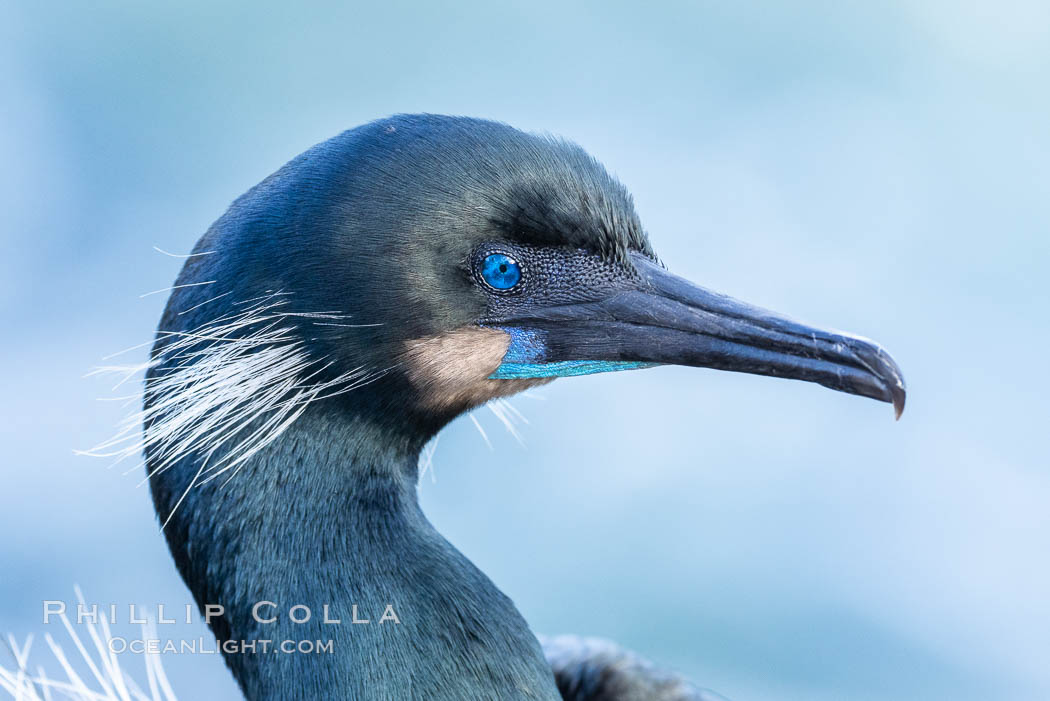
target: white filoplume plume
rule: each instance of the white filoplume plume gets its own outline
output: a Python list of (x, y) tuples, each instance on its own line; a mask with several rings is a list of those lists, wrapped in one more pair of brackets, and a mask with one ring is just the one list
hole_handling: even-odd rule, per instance
[[(145, 685), (138, 683), (120, 664), (111, 644), (114, 638), (104, 615), (96, 622), (84, 621), (74, 625), (64, 612), (58, 615), (77, 654), (70, 660), (62, 646), (46, 633), (44, 637), (54, 659), (62, 669), (65, 678), (48, 676), (43, 667), (29, 668), (29, 658), (33, 641), (32, 634), (21, 644), (10, 634), (4, 641), (14, 663), (10, 668), (0, 663), (0, 691), (19, 701), (177, 701), (165, 674), (160, 655), (148, 653), (141, 655), (145, 669)], [(151, 622), (143, 625), (143, 640), (156, 638), (155, 628)], [(87, 644), (77, 632), (77, 626), (85, 631), (90, 639)], [(86, 603), (78, 587), (76, 593), (81, 606)]]
[(290, 303), (286, 293), (276, 292), (240, 303), (244, 309), (213, 320), (191, 332), (158, 331), (158, 339), (165, 343), (148, 363), (124, 366), (114, 365), (97, 368), (94, 372), (120, 375), (118, 387), (145, 370), (163, 365), (170, 369), (145, 379), (144, 393), (154, 399), (148, 408), (133, 412), (122, 421), (115, 436), (82, 454), (123, 460), (141, 458), (145, 452), (156, 456), (154, 471), (162, 471), (191, 455), (201, 456), (196, 474), (186, 490), (223, 476), (232, 477), (240, 466), (282, 434), (313, 401), (353, 390), (384, 375), (390, 368), (370, 371), (361, 366), (327, 380), (319, 378), (332, 364), (325, 358), (310, 357), (296, 331), (296, 325), (349, 326), (346, 315), (335, 312), (293, 312), (283, 310)]

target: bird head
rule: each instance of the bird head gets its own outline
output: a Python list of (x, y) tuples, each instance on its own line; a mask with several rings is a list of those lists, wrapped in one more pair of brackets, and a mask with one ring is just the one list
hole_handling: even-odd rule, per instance
[(487, 121), (433, 116), (399, 116), (359, 127), (312, 148), (240, 198), (206, 234), (182, 272), (161, 325), (147, 389), (162, 433), (167, 411), (209, 382), (209, 403), (228, 413), (229, 432), (250, 418), (283, 426), (305, 405), (322, 400), (369, 416), (391, 429), (427, 438), (457, 414), (480, 404), (559, 377), (676, 364), (802, 380), (893, 404), (899, 417), (906, 393), (899, 368), (878, 344), (856, 336), (811, 327), (698, 286), (669, 272), (656, 256), (625, 188), (579, 146)]

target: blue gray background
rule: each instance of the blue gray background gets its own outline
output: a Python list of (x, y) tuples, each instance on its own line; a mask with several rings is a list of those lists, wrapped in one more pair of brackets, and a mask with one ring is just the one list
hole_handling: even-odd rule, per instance
[[(520, 446), (486, 409), (476, 412), (492, 450), (466, 417), (443, 432), (421, 491), (426, 510), (441, 530), (512, 596), (536, 631), (606, 635), (735, 699), (1050, 699), (1050, 464), (1046, 442), (1050, 184), (1050, 5), (1036, 0), (902, 0), (880, 3), (437, 3), (287, 4), (5, 3), (0, 6), (0, 285), (3, 459), (0, 519), (0, 630), (41, 633), (40, 599), (71, 598), (75, 582), (96, 602), (189, 602), (169, 558), (138, 477), (71, 453), (107, 437), (122, 413), (103, 382), (81, 377), (107, 354), (149, 339), (165, 298), (139, 294), (170, 285), (181, 262), (151, 248), (185, 253), (232, 199), (309, 145), (364, 121), (401, 111), (478, 115), (570, 137), (601, 158), (629, 187), (658, 251), (672, 270), (714, 288), (803, 319), (872, 336), (893, 352), (909, 379), (909, 407), (899, 424), (888, 406), (802, 384), (701, 370), (666, 368), (558, 381), (515, 404), (528, 420)], [(168, 671), (183, 698), (218, 698), (233, 688), (218, 657), (169, 657)], [(204, 627), (180, 626), (178, 635), (199, 636)]]

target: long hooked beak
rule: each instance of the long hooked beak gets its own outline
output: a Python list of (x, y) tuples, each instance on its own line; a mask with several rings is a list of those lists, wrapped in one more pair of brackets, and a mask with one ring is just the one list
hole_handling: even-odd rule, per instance
[(563, 376), (664, 364), (703, 367), (809, 381), (840, 391), (892, 403), (898, 420), (905, 406), (905, 384), (899, 366), (881, 346), (865, 338), (806, 326), (780, 315), (705, 289), (670, 273), (642, 255), (632, 254), (633, 262), (642, 279), (637, 288), (620, 291), (603, 300), (529, 309), (510, 319), (501, 319), (499, 326), (511, 334), (513, 343), (493, 378)]

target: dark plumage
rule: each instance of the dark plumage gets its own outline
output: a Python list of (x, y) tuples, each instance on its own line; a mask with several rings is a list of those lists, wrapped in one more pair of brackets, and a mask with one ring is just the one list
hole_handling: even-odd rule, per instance
[(723, 697), (709, 690), (701, 689), (678, 675), (657, 668), (649, 661), (606, 640), (565, 635), (549, 638), (541, 638), (547, 658), (551, 665), (560, 692), (564, 701), (726, 701)]
[[(145, 449), (154, 503), (176, 564), (199, 605), (221, 604), (226, 613), (210, 623), (219, 639), (333, 640), (332, 655), (225, 655), (247, 698), (557, 699), (633, 699), (658, 678), (685, 690), (685, 682), (659, 675), (627, 653), (552, 656), (558, 683), (538, 643), (510, 600), (431, 526), (416, 503), (417, 460), (423, 445), (453, 417), (478, 405), (558, 376), (676, 363), (798, 378), (903, 406), (903, 383), (889, 355), (868, 341), (811, 329), (693, 286), (660, 267), (624, 187), (578, 146), (480, 120), (422, 115), (387, 118), (349, 131), (308, 150), (238, 199), (206, 233), (180, 275), (160, 325), (146, 387)], [(307, 623), (257, 621), (251, 607), (260, 601), (309, 606), (315, 616)], [(326, 604), (343, 625), (325, 625), (319, 613)], [(348, 624), (354, 605), (371, 624)], [(376, 621), (391, 604), (400, 622)]]

